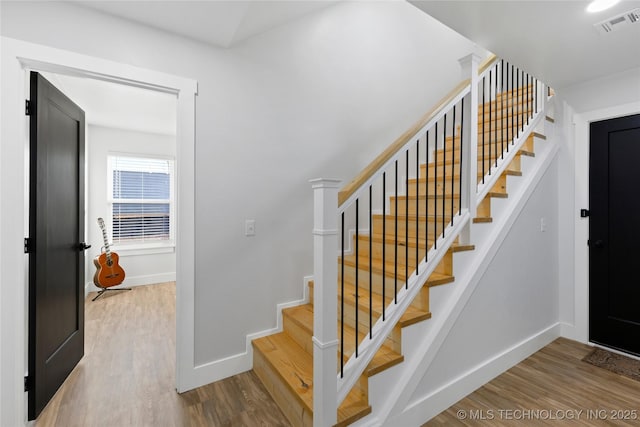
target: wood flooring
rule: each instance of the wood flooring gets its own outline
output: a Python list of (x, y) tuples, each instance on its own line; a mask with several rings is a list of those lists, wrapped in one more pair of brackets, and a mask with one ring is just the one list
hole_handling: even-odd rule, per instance
[(444, 426), (640, 426), (640, 382), (581, 361), (594, 347), (560, 338), (480, 388), (428, 422), (423, 425), (429, 427)]
[(89, 294), (85, 304), (85, 356), (35, 422), (36, 427), (106, 427), (261, 426), (290, 426), (285, 417), (252, 371), (181, 394), (175, 392), (175, 282), (154, 285), (134, 287), (132, 291), (108, 292), (92, 303), (95, 293)]
[[(175, 283), (165, 284), (136, 287), (131, 291), (109, 292), (92, 303), (88, 297), (86, 304), (86, 327), (85, 356), (36, 421), (35, 427), (109, 427), (290, 426), (285, 417), (252, 371), (178, 395), (174, 387), (175, 349)], [(580, 361), (593, 347), (561, 338), (469, 395), (424, 425), (428, 426), (640, 426), (640, 382)], [(574, 420), (558, 419), (560, 414), (573, 414)], [(529, 419), (524, 419), (526, 413), (516, 411), (529, 410)], [(531, 419), (537, 412), (544, 419)], [(458, 411), (464, 411), (465, 420), (458, 416)]]

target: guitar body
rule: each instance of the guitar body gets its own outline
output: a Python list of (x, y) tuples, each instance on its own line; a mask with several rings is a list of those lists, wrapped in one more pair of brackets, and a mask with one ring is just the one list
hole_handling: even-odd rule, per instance
[(119, 258), (118, 253), (110, 252), (109, 257), (107, 253), (102, 253), (93, 260), (97, 270), (94, 275), (94, 284), (101, 288), (107, 288), (119, 285), (125, 280), (125, 273), (123, 269), (119, 264)]

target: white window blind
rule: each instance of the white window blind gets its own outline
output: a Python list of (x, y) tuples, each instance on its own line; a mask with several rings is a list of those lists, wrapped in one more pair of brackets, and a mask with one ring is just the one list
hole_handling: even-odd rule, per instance
[(163, 241), (172, 239), (173, 183), (173, 160), (139, 157), (109, 156), (113, 228), (113, 243)]

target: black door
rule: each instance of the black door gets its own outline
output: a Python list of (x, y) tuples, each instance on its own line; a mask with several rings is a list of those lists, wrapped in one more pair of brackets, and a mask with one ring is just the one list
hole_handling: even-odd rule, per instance
[(590, 175), (589, 194), (590, 200), (589, 255), (590, 279), (589, 292), (589, 332), (591, 341), (640, 356), (640, 192), (640, 114), (592, 123), (590, 130)]
[(33, 246), (29, 258), (29, 374), (28, 415), (30, 420), (37, 417), (84, 354), (84, 126), (84, 112), (38, 73), (32, 72), (30, 82), (31, 113), (30, 122), (30, 162), (29, 231)]

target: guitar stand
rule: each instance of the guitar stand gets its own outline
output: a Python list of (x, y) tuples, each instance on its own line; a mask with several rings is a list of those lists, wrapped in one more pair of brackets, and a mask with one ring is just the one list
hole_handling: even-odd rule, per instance
[(105, 293), (109, 291), (129, 291), (132, 289), (130, 288), (120, 288), (116, 289), (110, 288), (101, 288), (100, 292), (99, 290), (97, 296), (92, 299), (92, 301), (95, 301), (96, 300)]

